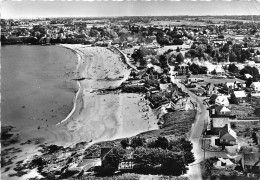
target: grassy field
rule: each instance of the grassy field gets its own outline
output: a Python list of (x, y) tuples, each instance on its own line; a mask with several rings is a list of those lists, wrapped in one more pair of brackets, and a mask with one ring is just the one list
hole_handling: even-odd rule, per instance
[(237, 136), (247, 137), (251, 137), (253, 132), (260, 131), (260, 122), (258, 121), (254, 121), (256, 122), (231, 122), (231, 126), (233, 130), (237, 133)]
[(181, 111), (171, 112), (167, 114), (163, 117), (164, 121), (164, 123), (161, 129), (157, 130), (150, 131), (146, 132), (140, 134), (141, 137), (147, 138), (151, 138), (161, 136), (169, 136), (173, 138), (176, 138), (182, 136), (186, 136), (188, 135), (192, 125), (194, 122), (196, 114), (196, 112), (197, 111), (191, 110), (189, 111)]

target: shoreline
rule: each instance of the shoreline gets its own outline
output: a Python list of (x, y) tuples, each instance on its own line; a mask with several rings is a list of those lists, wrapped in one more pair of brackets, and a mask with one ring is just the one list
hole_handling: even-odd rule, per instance
[[(78, 80), (77, 82), (78, 86), (78, 91), (77, 91), (73, 100), (73, 107), (69, 114), (62, 120), (58, 123), (57, 122), (56, 126), (60, 125), (66, 121), (73, 116), (74, 111), (75, 112), (77, 105), (77, 100), (82, 88), (81, 84)], [(79, 52), (78, 53), (75, 49), (71, 48), (68, 47), (63, 45), (64, 44), (59, 44), (61, 45), (57, 45), (59, 46), (70, 50), (77, 56), (78, 62), (76, 69), (76, 75), (74, 76), (77, 76), (77, 74), (80, 74), (79, 69), (81, 65), (82, 57)]]

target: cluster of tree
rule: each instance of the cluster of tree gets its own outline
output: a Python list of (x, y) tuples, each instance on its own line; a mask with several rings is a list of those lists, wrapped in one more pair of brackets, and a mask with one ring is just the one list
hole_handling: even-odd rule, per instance
[[(251, 58), (251, 54), (253, 53), (253, 57), (257, 55), (257, 51), (256, 53), (253, 48), (248, 48), (248, 45), (246, 42), (242, 45), (238, 44), (233, 44), (232, 41), (227, 41), (224, 45), (220, 44), (216, 47), (215, 48), (212, 44), (208, 44), (207, 39), (203, 38), (199, 38), (194, 42), (189, 51), (186, 52), (185, 55), (186, 58), (197, 58), (201, 60), (212, 60), (215, 62), (228, 62), (226, 61), (234, 62), (238, 62), (242, 63)], [(243, 50), (243, 47), (247, 48)]]
[(190, 70), (192, 74), (196, 75), (197, 74), (207, 74), (207, 69), (208, 71), (207, 67), (203, 66), (199, 66), (198, 64), (193, 63), (189, 66), (189, 70)]
[(114, 148), (106, 157), (106, 167), (101, 168), (96, 171), (101, 174), (105, 174), (112, 173), (116, 171), (120, 162), (123, 161), (128, 161), (129, 153), (126, 148), (130, 146), (133, 148), (132, 153), (132, 159), (130, 159), (134, 164), (134, 168), (130, 171), (137, 173), (161, 174), (174, 175), (178, 176), (186, 171), (185, 165), (186, 166), (190, 163), (194, 162), (194, 157), (192, 151), (192, 146), (191, 142), (183, 138), (174, 141), (172, 140), (168, 140), (164, 137), (159, 137), (155, 140), (147, 143), (143, 138), (137, 137), (131, 140), (127, 139), (123, 139), (121, 142), (121, 147)]
[(238, 67), (233, 63), (234, 64), (230, 64), (228, 67), (228, 71), (232, 73), (237, 74), (239, 71)]
[(177, 30), (176, 29), (172, 31), (169, 31), (171, 30), (166, 31), (166, 33), (162, 31), (158, 31), (156, 36), (157, 40), (157, 42), (161, 45), (181, 45), (183, 44), (183, 40), (181, 39), (183, 36), (184, 35), (177, 34)]
[(241, 68), (240, 74), (243, 75), (248, 74), (252, 75), (254, 80), (257, 80), (259, 77), (259, 72), (257, 68), (256, 67), (246, 66), (242, 69)]
[(143, 57), (150, 55), (154, 55), (152, 56), (156, 55), (156, 51), (152, 50), (154, 49), (145, 48), (141, 46), (139, 49), (135, 49), (135, 50), (131, 56), (135, 62), (135, 63), (139, 63), (141, 67), (142, 65), (144, 68), (147, 64), (147, 60)]

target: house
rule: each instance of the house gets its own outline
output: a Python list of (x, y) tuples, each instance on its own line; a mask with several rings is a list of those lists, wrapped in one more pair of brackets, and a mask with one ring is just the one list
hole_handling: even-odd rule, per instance
[(183, 63), (184, 64), (181, 64), (177, 66), (179, 76), (180, 75), (188, 75), (189, 73), (189, 66), (187, 64)]
[(178, 89), (178, 86), (176, 84), (168, 83), (166, 84), (159, 84), (160, 90), (166, 92), (173, 92)]
[(115, 158), (116, 158), (114, 154), (114, 150), (116, 150), (112, 147), (102, 147), (101, 150), (100, 159), (101, 157), (101, 168), (107, 169), (114, 168), (115, 168), (122, 171), (122, 170), (126, 170), (133, 169), (134, 165), (133, 160), (133, 153), (131, 149), (126, 149), (126, 154), (123, 156), (125, 157), (124, 160), (119, 162), (117, 167), (115, 163)]
[(254, 77), (253, 76), (249, 74), (244, 74), (245, 79), (249, 79)]
[(219, 97), (218, 95), (216, 99), (215, 100), (215, 104), (218, 105), (223, 106), (227, 106), (225, 107), (229, 106), (229, 101), (227, 96), (221, 95)]
[(224, 87), (226, 90), (233, 90), (239, 87), (238, 86), (238, 85), (236, 81), (234, 82), (225, 82)]
[(216, 69), (214, 69), (217, 75), (224, 75), (225, 73), (225, 72), (222, 66), (220, 65), (219, 65), (214, 68)]
[(251, 87), (255, 90), (253, 91), (259, 92), (260, 90), (260, 82), (252, 82), (250, 86)]
[(233, 91), (233, 94), (236, 99), (237, 99), (238, 103), (242, 103), (245, 102), (247, 96), (244, 90), (240, 90), (242, 91)]
[(209, 96), (214, 94), (218, 94), (218, 90), (217, 89), (213, 83), (210, 83), (206, 85), (207, 92), (207, 96), (208, 94)]
[(236, 144), (236, 136), (237, 138), (236, 132), (231, 129), (230, 126), (229, 126), (226, 124), (219, 133), (219, 144), (221, 145), (228, 146), (232, 146)]
[(213, 164), (214, 167), (218, 169), (228, 169), (226, 168), (230, 169), (234, 168), (234, 163), (229, 159), (218, 158), (218, 161)]
[(231, 112), (227, 107), (223, 106), (219, 105), (221, 106), (217, 106), (215, 107), (216, 113), (216, 114), (222, 116), (220, 115), (225, 115), (230, 116), (231, 114)]
[(248, 171), (254, 169), (252, 168), (259, 169), (260, 169), (260, 154), (259, 152), (256, 152), (252, 153), (244, 153), (242, 157), (242, 162), (241, 160), (242, 166), (244, 171)]
[(217, 129), (219, 129), (219, 131), (226, 125), (228, 125), (230, 128), (230, 119), (227, 117), (215, 117), (211, 119), (212, 128)]

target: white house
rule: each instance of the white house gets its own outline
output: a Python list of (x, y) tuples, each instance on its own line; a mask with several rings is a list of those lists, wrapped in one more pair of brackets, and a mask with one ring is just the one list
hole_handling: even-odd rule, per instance
[(218, 161), (217, 162), (213, 164), (215, 168), (219, 169), (223, 169), (230, 168), (235, 164), (231, 161), (229, 160), (231, 159), (228, 159), (218, 158)]
[(253, 91), (259, 92), (260, 90), (260, 82), (251, 82), (253, 83), (249, 86), (251, 87), (255, 90)]
[(219, 97), (218, 95), (215, 101), (215, 104), (225, 106), (227, 106), (225, 107), (229, 106), (229, 101), (227, 96), (221, 95)]
[(245, 78), (248, 79), (254, 77), (252, 75), (248, 74), (244, 74)]
[(245, 102), (245, 100), (247, 96), (247, 95), (244, 90), (240, 90), (242, 91), (235, 91), (233, 92), (235, 96), (235, 97), (239, 103), (241, 103)]
[(231, 112), (227, 107), (223, 106), (217, 106), (215, 109), (217, 114), (220, 115), (230, 115)]

